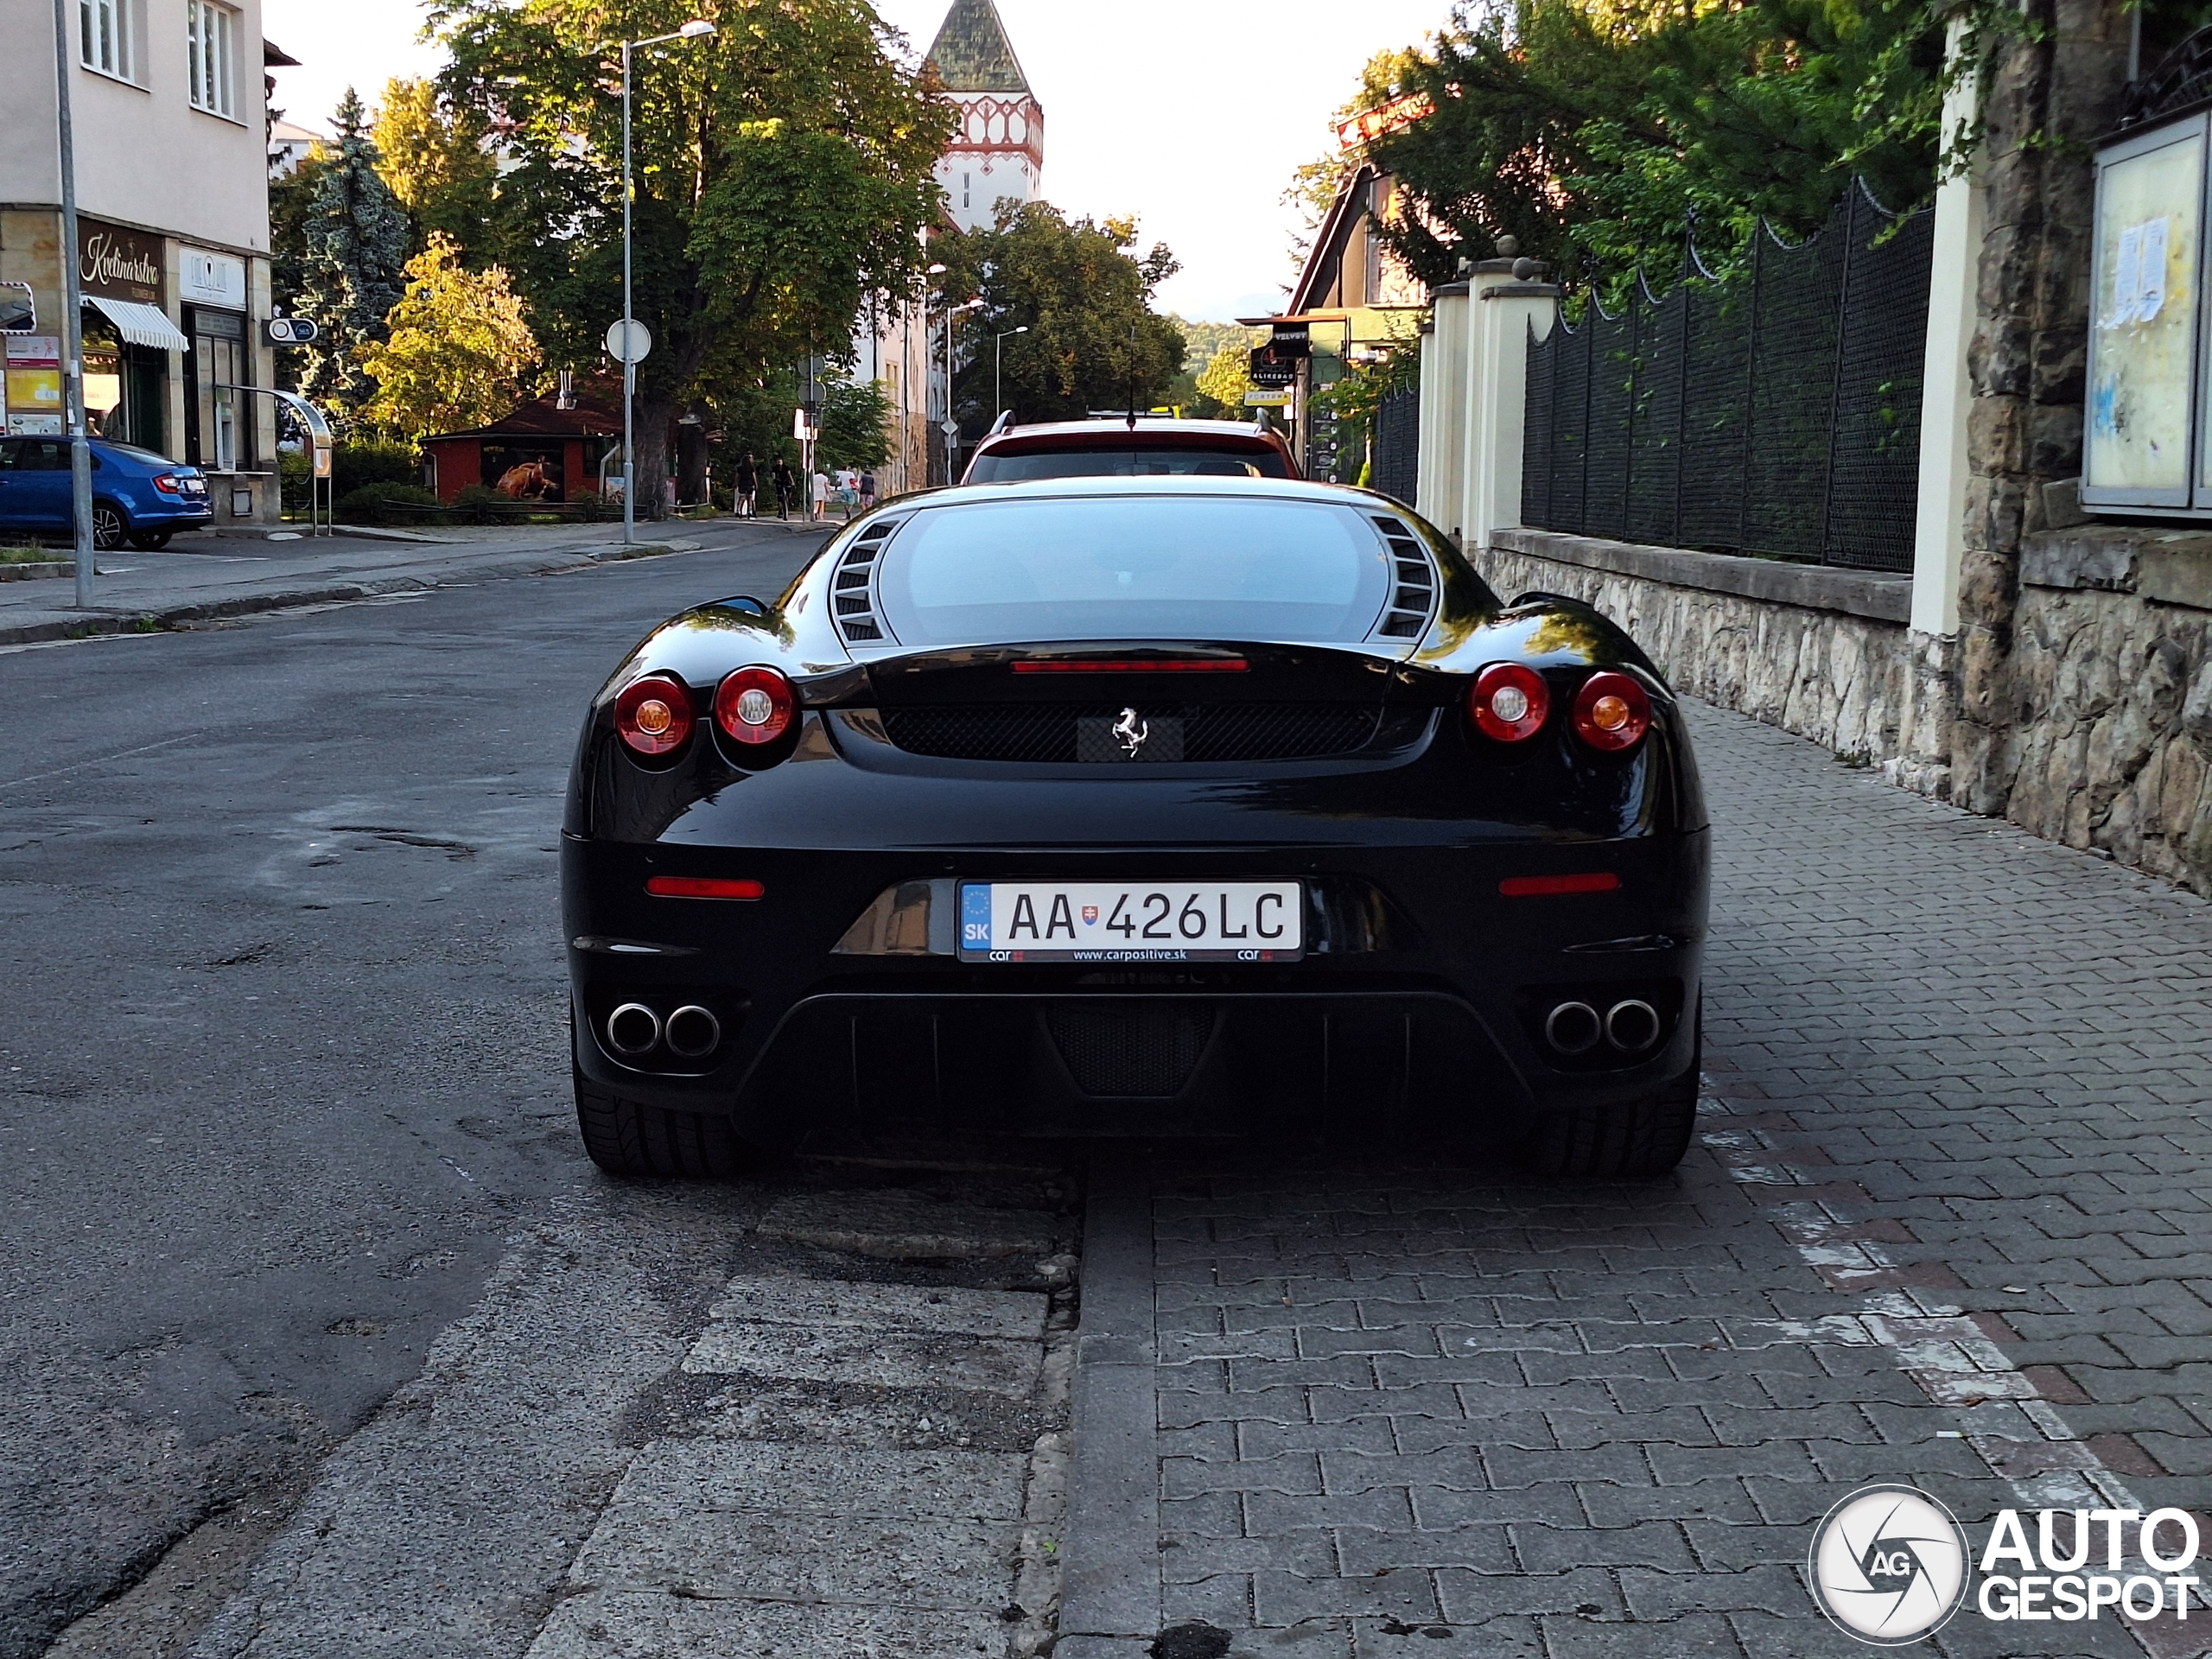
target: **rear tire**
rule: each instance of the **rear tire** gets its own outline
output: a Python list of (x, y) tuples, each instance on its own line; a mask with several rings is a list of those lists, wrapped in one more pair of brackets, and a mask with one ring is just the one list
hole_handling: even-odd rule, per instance
[(1689, 1064), (1683, 1072), (1643, 1099), (1611, 1107), (1568, 1109), (1554, 1113), (1535, 1128), (1524, 1147), (1525, 1160), (1540, 1173), (1572, 1178), (1631, 1178), (1657, 1176), (1672, 1171), (1686, 1154), (1694, 1129), (1701, 1073), (1701, 1008)]
[(727, 1179), (745, 1173), (759, 1160), (758, 1150), (735, 1134), (728, 1118), (716, 1115), (677, 1113), (620, 1097), (590, 1083), (578, 1070), (574, 1079), (580, 1132), (588, 1156), (601, 1170), (615, 1176)]

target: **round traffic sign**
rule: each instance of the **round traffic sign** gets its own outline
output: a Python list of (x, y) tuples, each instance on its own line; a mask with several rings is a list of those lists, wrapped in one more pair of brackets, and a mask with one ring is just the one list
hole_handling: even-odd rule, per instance
[(645, 324), (635, 319), (618, 320), (610, 326), (605, 337), (605, 346), (610, 355), (626, 365), (634, 365), (645, 359), (651, 352), (652, 341), (650, 331)]

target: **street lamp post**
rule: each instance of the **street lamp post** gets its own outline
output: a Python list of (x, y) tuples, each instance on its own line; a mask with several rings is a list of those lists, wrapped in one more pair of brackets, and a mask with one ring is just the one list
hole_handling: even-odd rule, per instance
[[(924, 345), (925, 427), (932, 425), (935, 418), (928, 388), (931, 354), (929, 311), (931, 293), (925, 283), (922, 296), (924, 330)], [(941, 264), (933, 264), (927, 267), (925, 276), (934, 277), (945, 275), (948, 268)], [(925, 436), (925, 444), (923, 484), (926, 486), (927, 441)], [(949, 385), (947, 393), (947, 408), (949, 412), (950, 398)], [(902, 460), (906, 454), (902, 434)]]
[(1002, 342), (1005, 338), (1030, 332), (1029, 325), (1023, 325), (1014, 329), (999, 333), (995, 337), (994, 420), (1005, 412), (1002, 394)]
[(92, 603), (95, 560), (90, 454), (83, 385), (79, 257), (73, 159), (71, 35), (67, 0), (54, 0), (57, 86), (58, 151), (61, 205), (60, 264), (63, 274), (62, 359), (67, 429), (71, 452), (75, 604), (87, 609)]
[(634, 403), (636, 362), (632, 353), (635, 329), (632, 282), (632, 61), (634, 50), (678, 40), (694, 40), (715, 34), (718, 26), (709, 19), (694, 19), (670, 35), (620, 42), (621, 69), (622, 141), (624, 387), (624, 543), (634, 543), (636, 477), (634, 447)]

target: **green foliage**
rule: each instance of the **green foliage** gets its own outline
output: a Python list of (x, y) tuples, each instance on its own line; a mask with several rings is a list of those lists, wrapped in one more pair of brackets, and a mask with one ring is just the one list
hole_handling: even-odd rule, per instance
[(418, 485), (421, 475), (421, 457), (412, 443), (387, 438), (360, 437), (338, 442), (333, 451), (331, 487), (335, 495), (345, 496), (368, 486), (385, 484)]
[(490, 214), (498, 165), (486, 143), (484, 124), (473, 111), (455, 108), (440, 98), (436, 84), (424, 79), (396, 78), (388, 81), (370, 134), (378, 153), (378, 171), (413, 221), (417, 251), (442, 235), (467, 257)]
[(817, 462), (831, 471), (842, 467), (868, 471), (884, 466), (890, 458), (892, 433), (889, 424), (894, 410), (887, 388), (880, 382), (840, 383), (826, 387), (820, 417), (821, 436), (817, 446)]
[(575, 493), (570, 499), (577, 509), (576, 517), (584, 523), (605, 523), (620, 517), (619, 506), (607, 500), (597, 490), (583, 489)]
[(1738, 257), (1761, 217), (1793, 237), (1816, 232), (1855, 175), (1889, 207), (1904, 210), (1927, 199), (1936, 181), (1943, 72), (1941, 12), (1929, 0), (1670, 0), (1643, 9), (1598, 0), (1514, 0), (1511, 4), (1455, 13), (1454, 24), (1369, 96), (1427, 91), (1437, 112), (1372, 147), (1374, 160), (1396, 175), (1415, 210), (1380, 232), (1426, 281), (1448, 281), (1462, 256), (1487, 257), (1502, 234), (1566, 275), (1599, 266), (1617, 298), (1640, 264), (1661, 283), (1681, 268), (1688, 226), (1707, 265), (1721, 269)]
[(1196, 380), (1196, 413), (1216, 418), (1249, 418), (1244, 395), (1252, 389), (1249, 365), (1252, 347), (1246, 342), (1233, 342), (1221, 346)]
[[(924, 232), (941, 210), (933, 169), (954, 117), (865, 0), (785, 0), (721, 6), (715, 35), (644, 50), (633, 59), (636, 313), (653, 330), (655, 350), (640, 369), (639, 430), (661, 431), (679, 408), (742, 400), (782, 365), (814, 352), (848, 350), (852, 322), (865, 296), (904, 297), (919, 284)], [(620, 99), (610, 39), (670, 34), (697, 12), (693, 0), (634, 0), (617, 10), (594, 0), (441, 0), (430, 20), (453, 55), (440, 89), (448, 104), (500, 134), (503, 166), (478, 250), (510, 270), (553, 366), (589, 367), (620, 304)], [(639, 504), (658, 512), (668, 458), (658, 443), (639, 445)]]
[(385, 317), (402, 296), (411, 234), (408, 220), (377, 169), (378, 154), (366, 132), (367, 115), (358, 97), (350, 89), (335, 112), (336, 139), (332, 151), (315, 170), (307, 198), (299, 207), (298, 289), (292, 297), (294, 313), (314, 319), (320, 331), (316, 341), (297, 350), (301, 391), (343, 419), (372, 395), (374, 387), (355, 356), (360, 347), (385, 339)]
[(1002, 213), (993, 226), (940, 236), (930, 251), (949, 270), (939, 281), (942, 295), (953, 303), (980, 297), (982, 308), (959, 319), (957, 349), (966, 361), (956, 377), (956, 411), (973, 435), (995, 420), (995, 336), (1026, 326), (1030, 331), (1003, 340), (1002, 397), (1021, 423), (1084, 418), (1094, 410), (1154, 407), (1170, 387), (1186, 358), (1186, 340), (1178, 322), (1151, 309), (1155, 288), (1180, 267), (1163, 244), (1136, 257), (1137, 227), (1133, 219), (1071, 219), (1049, 204), (1034, 201)]
[(540, 352), (505, 272), (497, 265), (475, 273), (461, 265), (458, 248), (440, 232), (407, 267), (408, 288), (387, 316), (388, 340), (360, 347), (358, 359), (378, 388), (359, 413), (372, 426), (411, 438), (488, 426), (531, 394)]
[[(399, 523), (416, 524), (437, 521), (441, 515), (435, 512), (441, 505), (435, 493), (414, 485), (388, 482), (372, 483), (340, 496), (334, 505), (334, 516), (341, 522), (381, 525)], [(409, 508), (433, 510), (408, 512), (396, 510)]]

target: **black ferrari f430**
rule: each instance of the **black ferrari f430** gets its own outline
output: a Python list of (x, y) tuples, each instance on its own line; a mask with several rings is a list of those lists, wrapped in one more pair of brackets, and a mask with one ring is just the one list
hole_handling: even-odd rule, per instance
[(892, 503), (842, 529), (774, 602), (741, 597), (697, 606), (656, 629), (625, 658), (591, 705), (575, 757), (563, 837), (577, 1107), (589, 1155), (618, 1173), (713, 1174), (847, 1117), (1053, 1137), (1401, 1132), (1445, 1145), (1511, 1135), (1541, 1169), (1604, 1176), (1664, 1172), (1685, 1151), (1695, 1109), (1709, 830), (1682, 711), (1645, 655), (1597, 610), (1548, 594), (1502, 601), (1448, 539), (1386, 497), (1298, 481), (1179, 476), (965, 486)]

